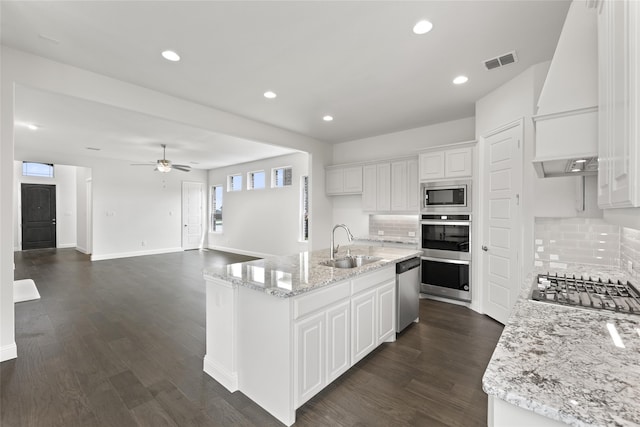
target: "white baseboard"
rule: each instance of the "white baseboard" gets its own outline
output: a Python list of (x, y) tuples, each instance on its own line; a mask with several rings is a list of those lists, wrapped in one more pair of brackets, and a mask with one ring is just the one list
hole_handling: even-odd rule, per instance
[(57, 248), (61, 248), (59, 249), (66, 248), (74, 248), (76, 247), (76, 243), (65, 243), (63, 244), (57, 244)]
[(243, 255), (251, 256), (261, 258), (266, 258), (273, 257), (276, 255), (272, 254), (264, 253), (252, 251), (248, 251), (235, 248), (226, 247), (214, 245), (210, 245), (206, 248), (216, 250), (233, 253)]
[(90, 253), (88, 249), (81, 247), (76, 246), (75, 248), (77, 251), (87, 255), (90, 255)]
[(21, 251), (21, 247), (19, 246), (14, 246), (14, 252), (16, 252)]
[(238, 390), (238, 378), (237, 373), (233, 373), (228, 371), (221, 366), (209, 357), (205, 355), (204, 360), (203, 367), (203, 371), (213, 378), (231, 392), (234, 392)]
[(17, 358), (17, 347), (15, 341), (14, 343), (0, 347), (0, 362), (1, 362)]
[(162, 254), (178, 252), (182, 252), (184, 250), (181, 247), (177, 248), (169, 248), (152, 250), (131, 252), (125, 252), (109, 254), (91, 254), (91, 261), (95, 261), (112, 259), (134, 257), (141, 256)]

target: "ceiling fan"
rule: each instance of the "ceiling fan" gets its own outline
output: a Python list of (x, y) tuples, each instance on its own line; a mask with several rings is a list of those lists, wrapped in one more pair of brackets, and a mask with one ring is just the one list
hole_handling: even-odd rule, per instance
[[(179, 170), (185, 172), (190, 172), (191, 168), (190, 166), (186, 165), (172, 164), (172, 162), (166, 159), (166, 144), (161, 144), (163, 151), (163, 158), (158, 160), (157, 159), (155, 170), (163, 173), (167, 173), (174, 169)], [(132, 166), (150, 166), (150, 164), (132, 164)]]

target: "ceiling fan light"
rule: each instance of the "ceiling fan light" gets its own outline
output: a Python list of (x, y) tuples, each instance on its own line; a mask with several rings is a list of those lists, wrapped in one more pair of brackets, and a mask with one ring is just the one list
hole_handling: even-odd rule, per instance
[(170, 162), (165, 160), (159, 160), (157, 163), (157, 169), (159, 172), (166, 173), (170, 172), (172, 168)]

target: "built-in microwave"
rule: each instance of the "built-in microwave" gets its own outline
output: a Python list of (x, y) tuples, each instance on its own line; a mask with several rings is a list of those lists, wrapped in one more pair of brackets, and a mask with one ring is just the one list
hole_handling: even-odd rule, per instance
[(471, 180), (458, 180), (460, 181), (438, 182), (426, 182), (421, 184), (421, 192), (422, 200), (421, 211), (424, 213), (439, 213), (462, 212), (471, 212)]

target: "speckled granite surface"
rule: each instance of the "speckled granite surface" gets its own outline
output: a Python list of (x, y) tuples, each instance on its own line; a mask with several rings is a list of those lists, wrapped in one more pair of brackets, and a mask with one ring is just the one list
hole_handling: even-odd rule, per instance
[[(627, 276), (615, 270), (592, 266), (570, 265), (564, 270), (555, 270), (545, 265), (527, 277), (524, 281), (520, 297), (503, 332), (483, 377), (483, 388), (485, 392), (512, 404), (573, 426), (640, 426), (640, 316), (562, 306), (529, 300), (533, 280), (538, 273), (557, 272), (562, 274), (568, 272), (597, 277), (627, 280)], [(614, 326), (622, 340), (624, 348), (616, 346), (609, 331)]]
[(294, 255), (268, 258), (242, 263), (233, 264), (222, 267), (212, 267), (204, 270), (204, 277), (221, 279), (235, 285), (247, 287), (279, 297), (287, 298), (317, 289), (339, 281), (351, 278), (363, 273), (375, 270), (416, 256), (420, 256), (422, 252), (418, 250), (375, 246), (354, 245), (341, 248), (336, 258), (345, 257), (347, 247), (351, 250), (351, 255), (364, 255), (382, 258), (381, 260), (359, 267), (348, 269), (333, 268), (319, 264), (329, 259), (329, 249), (311, 252), (303, 252)]

